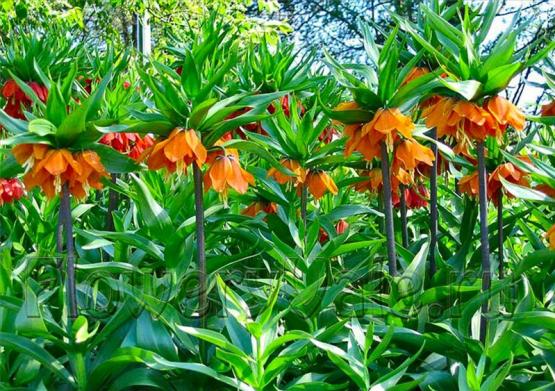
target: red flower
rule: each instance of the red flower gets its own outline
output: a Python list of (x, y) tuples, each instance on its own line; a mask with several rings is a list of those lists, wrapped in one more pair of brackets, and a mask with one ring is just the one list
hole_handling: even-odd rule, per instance
[[(428, 205), (429, 193), (427, 189), (424, 185), (418, 185), (405, 188), (404, 192), (406, 205), (408, 209), (415, 209), (425, 207)], [(396, 197), (393, 201), (395, 207), (400, 207), (400, 198)]]
[[(269, 134), (263, 130), (259, 122), (255, 122), (243, 125), (235, 129), (236, 134), (243, 139), (247, 139), (243, 129), (250, 132), (254, 132), (263, 135), (267, 136)], [(250, 107), (246, 107), (229, 114), (226, 119), (232, 119), (244, 114), (248, 112), (253, 108)], [(232, 131), (223, 136), (231, 138)]]
[(3, 205), (5, 203), (10, 203), (14, 201), (19, 200), (25, 193), (23, 185), (18, 179), (12, 178), (14, 179), (0, 179), (0, 205)]
[[(336, 232), (338, 235), (342, 234), (348, 229), (349, 225), (344, 219), (340, 219), (335, 226)], [(329, 240), (329, 236), (327, 232), (324, 229), (320, 228), (319, 237), (319, 242), (322, 244), (328, 241)]]
[(142, 139), (138, 133), (108, 133), (101, 138), (100, 143), (107, 145), (135, 160), (139, 159), (143, 152), (154, 144), (153, 138), (146, 134)]
[(324, 144), (328, 144), (334, 140), (340, 137), (340, 133), (334, 127), (330, 126), (323, 130), (319, 137), (318, 137), (320, 141), (326, 143)]
[[(16, 81), (11, 79), (5, 83), (2, 89), (2, 95), (7, 101), (4, 111), (13, 118), (24, 119), (23, 108), (29, 108), (33, 101), (27, 96), (19, 86)], [(46, 87), (32, 81), (27, 83), (27, 84), (42, 102), (46, 102), (48, 95), (48, 91)]]

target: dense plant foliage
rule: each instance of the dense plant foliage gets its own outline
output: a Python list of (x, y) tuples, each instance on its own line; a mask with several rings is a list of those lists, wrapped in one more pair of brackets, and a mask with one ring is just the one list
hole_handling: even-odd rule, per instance
[[(344, 63), (332, 54), (301, 50), (251, 19), (243, 26), (220, 9), (200, 14), (186, 31), (160, 31), (162, 45), (150, 59), (108, 40), (100, 49), (74, 37), (65, 21), (52, 27), (11, 25), (0, 52), (0, 384), (5, 389), (364, 390), (549, 390), (555, 383), (555, 133), (555, 43), (542, 36), (523, 48), (518, 41), (527, 24), (515, 23), (498, 36), (492, 28), (500, 3), (493, 0), (478, 6), (455, 2), (429, 1), (410, 20), (393, 14), (394, 27), (377, 38), (369, 24), (358, 23), (366, 57), (358, 63)], [(535, 107), (520, 107), (505, 94), (519, 75), (532, 70), (542, 74), (539, 116)]]

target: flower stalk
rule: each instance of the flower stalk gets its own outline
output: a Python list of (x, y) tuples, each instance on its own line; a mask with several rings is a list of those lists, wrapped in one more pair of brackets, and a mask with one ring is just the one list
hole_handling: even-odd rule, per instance
[[(482, 291), (485, 292), (489, 290), (491, 286), (491, 267), (489, 255), (488, 229), (487, 220), (487, 173), (485, 165), (484, 141), (477, 141), (478, 168), (479, 200), (480, 227), (481, 237), (482, 278)], [(484, 344), (486, 339), (487, 323), (486, 314), (488, 310), (488, 300), (485, 300), (482, 306), (481, 312), (482, 312), (480, 324), (480, 341)]]
[(504, 279), (504, 263), (503, 244), (504, 240), (503, 225), (503, 193), (504, 192), (500, 191), (498, 197), (497, 213), (498, 235), (498, 263), (499, 261), (498, 269), (498, 273), (499, 279)]
[(301, 186), (301, 198), (300, 202), (301, 210), (301, 217), (304, 229), (305, 235), (306, 237), (307, 221), (307, 212), (308, 194), (308, 190), (307, 185), (303, 184), (299, 185)]
[(407, 212), (407, 207), (405, 193), (406, 186), (402, 184), (400, 186), (400, 209), (401, 219), (402, 235), (402, 239), (403, 247), (408, 248), (409, 243), (408, 236)]
[[(118, 195), (116, 191), (111, 188), (110, 187), (108, 197), (108, 206), (106, 218), (106, 231), (113, 231), (114, 229), (113, 212), (116, 210), (118, 201)], [(112, 173), (111, 176), (111, 180), (114, 185), (117, 181), (117, 174)]]
[(78, 317), (76, 294), (75, 269), (74, 244), (73, 239), (73, 231), (70, 201), (70, 192), (68, 183), (65, 182), (62, 187), (62, 194), (60, 208), (60, 214), (66, 236), (66, 253), (67, 257), (66, 276), (68, 302), (69, 318), (74, 319)]
[(437, 134), (437, 129), (433, 128), (431, 134), (433, 141), (431, 148), (434, 156), (434, 158), (430, 178), (430, 242), (429, 265), (429, 277), (432, 278), (436, 271), (436, 261), (435, 257), (436, 255), (437, 241), (438, 219), (437, 189), (437, 175), (438, 161)]
[(385, 223), (385, 227), (387, 242), (388, 262), (389, 274), (393, 276), (397, 275), (396, 255), (395, 248), (395, 243), (393, 221), (393, 214), (391, 188), (391, 181), (389, 163), (389, 157), (386, 142), (381, 142), (381, 162), (383, 182), (382, 190), (384, 205)]
[(199, 280), (199, 314), (201, 325), (204, 329), (206, 323), (207, 303), (207, 283), (206, 266), (205, 243), (204, 215), (203, 196), (203, 183), (202, 170), (195, 161), (193, 164), (193, 172), (195, 207), (195, 218), (196, 226), (197, 248), (198, 266)]

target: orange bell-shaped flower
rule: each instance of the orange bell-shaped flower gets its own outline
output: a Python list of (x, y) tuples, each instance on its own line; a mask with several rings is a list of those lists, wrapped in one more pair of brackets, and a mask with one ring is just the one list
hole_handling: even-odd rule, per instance
[(300, 183), (304, 183), (306, 176), (306, 170), (297, 161), (290, 159), (283, 159), (279, 162), (282, 166), (292, 172), (295, 176), (292, 176), (285, 174), (273, 167), (269, 169), (267, 175), (273, 178), (280, 184), (292, 183), (296, 185)]
[(195, 131), (191, 129), (187, 130), (180, 128), (175, 128), (166, 139), (158, 141), (144, 152), (142, 159), (147, 161), (148, 168), (152, 170), (157, 170), (165, 168), (172, 173), (176, 171), (180, 173), (184, 172), (188, 165), (195, 161), (199, 167), (206, 161), (207, 155), (206, 149), (201, 142)]
[(227, 151), (227, 153), (217, 157), (208, 170), (204, 177), (205, 190), (212, 188), (219, 193), (222, 193), (226, 197), (229, 186), (241, 194), (243, 194), (247, 192), (249, 184), (254, 185), (254, 177), (240, 166), (238, 154)]
[(307, 175), (306, 180), (306, 184), (310, 193), (318, 200), (328, 191), (335, 195), (338, 193), (338, 189), (335, 183), (331, 177), (325, 172), (320, 170), (310, 171)]
[(40, 187), (49, 199), (61, 191), (62, 184), (68, 183), (70, 192), (77, 198), (84, 198), (87, 194), (90, 187), (102, 189), (102, 178), (109, 176), (95, 151), (87, 151), (72, 153), (65, 149), (51, 149), (47, 146), (39, 144), (21, 144), (13, 148), (12, 152), (18, 162), (27, 168), (27, 172), (24, 177), (24, 182), (27, 188)]
[(484, 104), (484, 106), (488, 112), (492, 115), (497, 123), (497, 135), (498, 137), (502, 135), (509, 124), (516, 130), (521, 132), (524, 128), (525, 122), (525, 115), (513, 104), (509, 101), (499, 96), (495, 96), (488, 99)]

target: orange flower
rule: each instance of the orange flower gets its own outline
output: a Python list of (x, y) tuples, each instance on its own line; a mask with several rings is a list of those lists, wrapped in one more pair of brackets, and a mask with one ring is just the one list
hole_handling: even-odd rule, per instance
[[(499, 194), (502, 189), (502, 184), (500, 178), (502, 178), (507, 181), (518, 185), (528, 187), (529, 183), (523, 171), (511, 163), (506, 163), (498, 166), (489, 177), (487, 186), (488, 188), (488, 198), (493, 201), (497, 206)], [(506, 194), (510, 197), (513, 197), (509, 194)]]
[(535, 187), (535, 189), (542, 192), (548, 196), (552, 198), (555, 198), (555, 188), (552, 187), (546, 184), (540, 184)]
[(502, 135), (509, 124), (517, 131), (522, 131), (525, 124), (525, 115), (513, 104), (504, 98), (497, 96), (495, 96), (488, 99), (484, 104), (485, 109), (492, 115), (497, 123), (497, 135), (498, 137)]
[(463, 177), (459, 180), (458, 185), (460, 192), (468, 195), (472, 197), (476, 197), (479, 193), (478, 172), (477, 171), (473, 172), (473, 173)]
[(310, 171), (306, 177), (306, 181), (308, 189), (313, 196), (318, 200), (328, 191), (335, 195), (338, 193), (338, 189), (334, 181), (328, 174), (323, 171), (318, 170), (316, 171)]
[(207, 152), (205, 148), (202, 144), (195, 131), (191, 129), (187, 130), (180, 128), (175, 128), (166, 139), (158, 141), (144, 152), (142, 159), (147, 159), (147, 164), (149, 169), (154, 170), (165, 168), (172, 173), (176, 171), (180, 173), (184, 172), (189, 164), (195, 161), (199, 167), (206, 161), (207, 156)]
[(292, 183), (296, 185), (300, 183), (304, 183), (306, 178), (306, 169), (300, 166), (299, 162), (291, 159), (281, 159), (280, 164), (284, 167), (296, 175), (294, 176), (290, 176), (279, 171), (273, 167), (268, 171), (267, 175), (275, 179), (279, 184)]
[(343, 111), (356, 110), (360, 108), (358, 104), (356, 102), (352, 101), (348, 102), (343, 102), (338, 105), (335, 109), (337, 111)]
[(541, 111), (541, 115), (545, 117), (546, 116), (555, 116), (555, 100), (551, 101), (553, 102), (543, 105), (542, 106)]
[(426, 67), (414, 67), (405, 78), (401, 84), (401, 87), (416, 79), (429, 73), (430, 72), (428, 68)]
[(555, 224), (546, 232), (545, 237), (548, 239), (549, 243), (549, 248), (553, 250), (555, 250)]
[(41, 188), (49, 199), (61, 191), (62, 184), (68, 183), (70, 192), (77, 198), (84, 198), (87, 194), (90, 187), (98, 189), (102, 188), (101, 178), (109, 176), (95, 151), (85, 151), (72, 154), (71, 152), (65, 149), (49, 149), (46, 145), (34, 144), (22, 144), (13, 148), (12, 152), (19, 163), (27, 167), (27, 172), (24, 177), (24, 184), (30, 189), (37, 186)]
[(426, 118), (426, 126), (436, 128), (438, 137), (448, 136), (453, 137), (461, 143), (466, 144), (468, 139), (483, 140), (489, 135), (495, 136), (495, 121), (490, 113), (474, 103), (463, 100), (456, 100), (452, 98), (444, 97), (436, 103), (425, 108), (423, 112), (423, 117)]
[[(404, 174), (400, 173), (402, 169), (408, 171), (410, 177), (413, 178), (415, 169), (417, 168), (419, 164), (424, 164), (432, 167), (434, 159), (434, 155), (432, 150), (424, 146), (413, 140), (408, 139), (403, 141), (396, 147), (395, 158), (393, 164), (393, 170), (397, 172), (399, 176), (404, 177)], [(406, 184), (406, 181), (399, 178), (400, 181)]]
[[(489, 175), (487, 185), (487, 198), (497, 206), (499, 195), (503, 188), (501, 181), (501, 178), (509, 182), (522, 186), (529, 186), (529, 183), (524, 172), (511, 163), (505, 163), (500, 165)], [(477, 197), (479, 193), (478, 176), (477, 170), (475, 172), (462, 178), (459, 182), (459, 188), (461, 192), (473, 197)], [(512, 197), (509, 193), (507, 197)]]
[(258, 213), (263, 212), (267, 214), (273, 214), (277, 213), (277, 206), (275, 203), (263, 200), (259, 200), (250, 204), (249, 206), (242, 210), (241, 214), (246, 216), (255, 217)]
[(380, 143), (385, 140), (390, 150), (395, 140), (398, 139), (400, 134), (407, 138), (412, 138), (412, 132), (414, 125), (411, 118), (402, 114), (398, 108), (388, 108), (386, 109), (378, 109), (371, 121), (363, 125), (359, 124), (349, 125), (345, 125), (344, 132), (348, 139), (346, 143), (345, 155), (349, 156), (354, 150), (358, 151), (369, 161), (376, 157), (380, 157)]
[(361, 192), (368, 191), (372, 193), (377, 193), (380, 191), (383, 184), (383, 181), (381, 169), (377, 168), (374, 168), (370, 170), (361, 173), (361, 177), (365, 176), (369, 178), (359, 183), (354, 184), (354, 188), (357, 192)]
[(240, 166), (238, 154), (227, 150), (225, 155), (218, 156), (208, 170), (204, 177), (204, 181), (205, 189), (213, 188), (217, 192), (222, 193), (226, 197), (229, 186), (242, 194), (246, 193), (249, 184), (254, 185), (254, 177)]

